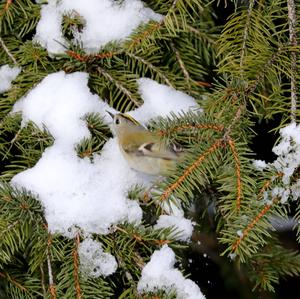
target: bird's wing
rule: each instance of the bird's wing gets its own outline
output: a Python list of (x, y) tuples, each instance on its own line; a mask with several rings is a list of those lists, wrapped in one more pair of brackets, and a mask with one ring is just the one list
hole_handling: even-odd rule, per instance
[[(122, 141), (122, 147), (125, 152), (134, 154), (138, 156), (146, 156), (156, 158), (160, 158), (168, 160), (177, 160), (182, 153), (182, 149), (174, 145), (176, 144), (167, 145), (162, 141), (155, 135), (150, 133), (146, 134), (144, 130), (140, 132), (134, 132), (134, 137), (130, 132), (125, 135)], [(144, 143), (141, 142), (143, 139)]]
[(165, 144), (154, 142), (148, 142), (143, 144), (138, 148), (138, 152), (143, 155), (155, 158), (160, 158), (168, 160), (174, 160), (178, 159), (178, 155), (180, 155), (176, 151), (175, 147), (167, 146)]

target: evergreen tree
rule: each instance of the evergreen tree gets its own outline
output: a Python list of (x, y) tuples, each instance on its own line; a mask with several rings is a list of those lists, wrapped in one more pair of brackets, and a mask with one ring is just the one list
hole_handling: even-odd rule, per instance
[[(73, 42), (75, 28), (79, 30), (85, 26), (85, 21), (78, 13), (64, 14), (62, 26), (64, 38), (68, 41), (64, 54), (54, 55), (33, 40), (40, 17), (42, 1), (18, 0), (0, 0), (0, 63), (18, 66), (22, 70), (8, 90), (0, 94), (0, 291), (0, 298), (172, 298), (176, 295), (159, 290), (154, 294), (139, 294), (136, 287), (142, 270), (154, 251), (166, 244), (173, 248), (181, 262), (181, 270), (186, 274), (193, 270), (186, 260), (191, 252), (199, 254), (208, 253), (214, 263), (221, 265), (224, 285), (236, 280), (237, 286), (244, 281), (246, 286), (237, 291), (241, 298), (257, 298), (258, 294), (270, 299), (281, 277), (298, 276), (300, 271), (300, 253), (282, 243), (280, 234), (274, 224), (274, 219), (285, 222), (288, 217), (294, 218), (296, 238), (300, 241), (299, 176), (300, 161), (292, 154), (299, 153), (297, 138), (285, 131), (278, 130), (285, 127), (297, 130), (297, 122), (299, 117), (297, 95), (299, 88), (299, 3), (293, 0), (236, 1), (232, 3), (202, 0), (154, 0), (144, 1), (149, 8), (163, 16), (160, 21), (151, 21), (141, 26), (123, 42), (106, 44), (98, 53), (86, 53), (82, 45)], [(147, 77), (186, 93), (196, 99), (203, 112), (197, 113), (191, 112), (153, 120), (148, 129), (158, 132), (169, 142), (181, 144), (187, 152), (185, 159), (166, 179), (160, 180), (149, 190), (130, 185), (128, 196), (140, 202), (144, 212), (143, 225), (124, 224), (116, 226), (112, 233), (105, 235), (97, 234), (92, 237), (103, 244), (105, 252), (110, 252), (116, 257), (118, 268), (115, 273), (107, 277), (87, 278), (80, 271), (78, 249), (83, 236), (79, 233), (72, 239), (49, 233), (42, 205), (31, 192), (13, 187), (10, 182), (15, 175), (35, 165), (47, 148), (55, 141), (46, 129), (41, 131), (33, 122), (21, 127), (21, 114), (10, 113), (14, 104), (47, 75), (63, 70), (67, 73), (82, 71), (89, 73), (89, 89), (122, 113), (138, 107), (143, 103), (137, 87), (136, 78)], [(176, 241), (172, 229), (153, 230), (152, 226), (160, 215), (165, 214), (161, 204), (177, 204), (178, 198), (185, 211), (196, 223), (191, 244)], [(253, 145), (257, 124), (269, 122), (279, 145), (284, 141), (288, 146), (287, 152), (277, 149), (277, 157), (260, 171), (254, 162)], [(78, 156), (92, 158), (94, 154), (100, 153), (111, 132), (99, 114), (92, 114), (85, 117), (92, 136), (77, 147)], [(231, 15), (224, 21), (219, 18), (225, 10)], [(201, 274), (200, 287), (205, 295), (205, 285), (201, 285), (201, 279), (205, 280), (205, 274)], [(122, 5), (122, 1), (116, 1), (116, 5)]]

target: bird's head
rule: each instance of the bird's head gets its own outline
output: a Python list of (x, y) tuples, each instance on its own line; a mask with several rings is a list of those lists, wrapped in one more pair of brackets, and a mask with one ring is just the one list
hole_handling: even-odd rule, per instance
[(113, 121), (113, 126), (115, 131), (118, 136), (123, 133), (142, 129), (144, 130), (145, 129), (139, 122), (129, 115), (127, 114), (120, 113), (114, 114), (108, 111), (106, 112), (112, 117)]

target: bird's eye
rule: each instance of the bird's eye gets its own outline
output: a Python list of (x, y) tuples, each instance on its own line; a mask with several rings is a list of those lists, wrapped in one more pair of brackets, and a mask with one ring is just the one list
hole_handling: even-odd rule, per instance
[(120, 120), (118, 118), (115, 120), (115, 124), (118, 124), (116, 125), (120, 124)]

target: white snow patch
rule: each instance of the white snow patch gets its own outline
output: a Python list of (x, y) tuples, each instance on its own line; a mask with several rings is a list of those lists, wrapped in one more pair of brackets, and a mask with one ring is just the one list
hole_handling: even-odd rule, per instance
[(112, 274), (116, 271), (117, 267), (117, 263), (115, 258), (111, 254), (103, 252), (102, 245), (98, 242), (89, 238), (84, 239), (79, 245), (78, 249), (78, 253), (80, 261), (80, 271), (85, 275), (94, 278), (101, 276), (107, 276)]
[(41, 6), (41, 18), (37, 26), (35, 38), (42, 46), (47, 48), (48, 52), (52, 54), (59, 54), (65, 51), (66, 41), (63, 36), (62, 29), (62, 25), (63, 15), (78, 15), (83, 19), (84, 27), (80, 32), (75, 28), (73, 28), (74, 38), (73, 42), (82, 44), (84, 49), (88, 53), (94, 53), (99, 51), (101, 47), (110, 42), (121, 41), (128, 37), (141, 23), (147, 23), (151, 20), (160, 21), (162, 16), (156, 13), (149, 8), (145, 7), (143, 2), (139, 0), (124, 0), (121, 3), (113, 0), (63, 0), (59, 1), (55, 0), (49, 0), (47, 4)]
[(156, 250), (152, 255), (151, 259), (145, 266), (142, 271), (142, 275), (138, 283), (138, 287), (137, 288), (139, 293), (148, 292), (153, 292), (159, 290), (164, 290), (167, 294), (175, 291), (178, 299), (205, 299), (199, 288), (192, 280), (184, 278), (182, 274), (179, 270), (174, 268), (174, 265), (176, 261), (174, 252), (165, 244), (160, 250)]
[[(146, 78), (142, 78), (138, 80), (139, 87), (139, 91), (142, 97), (145, 102), (143, 106), (129, 113), (132, 116), (138, 120), (142, 123), (146, 122), (153, 118), (160, 116), (163, 117), (170, 116), (170, 112), (177, 114), (184, 111), (193, 110), (197, 109), (198, 111), (202, 111), (196, 103), (194, 99), (190, 96), (180, 91), (178, 91), (166, 85), (160, 84), (153, 80)], [(155, 108), (159, 106), (159, 109)]]
[(187, 242), (188, 240), (189, 242), (192, 235), (193, 229), (193, 225), (192, 221), (181, 216), (164, 215), (160, 215), (159, 219), (157, 220), (157, 224), (153, 227), (156, 229), (166, 228), (169, 227), (175, 227), (174, 236), (177, 240)]
[(10, 89), (11, 87), (11, 82), (16, 79), (16, 78), (19, 74), (21, 72), (21, 68), (17, 67), (10, 67), (10, 66), (6, 64), (7, 65), (2, 65), (0, 68), (0, 93), (2, 93)]
[[(137, 202), (128, 200), (126, 196), (128, 191), (132, 186), (137, 184), (149, 186), (153, 177), (132, 170), (122, 156), (115, 138), (109, 139), (104, 146), (100, 155), (94, 155), (93, 163), (88, 158), (82, 159), (78, 157), (74, 147), (84, 138), (88, 138), (90, 134), (83, 117), (88, 113), (98, 113), (110, 120), (105, 110), (114, 110), (95, 95), (91, 94), (87, 86), (88, 74), (79, 72), (70, 74), (59, 72), (48, 75), (24, 97), (15, 104), (13, 112), (22, 112), (22, 126), (26, 125), (29, 120), (37, 124), (40, 129), (47, 128), (55, 140), (53, 145), (45, 150), (41, 158), (35, 166), (20, 173), (13, 177), (11, 183), (16, 186), (23, 187), (37, 195), (45, 209), (45, 214), (50, 232), (57, 232), (72, 238), (77, 232), (76, 227), (82, 229), (86, 233), (97, 233), (106, 234), (110, 232), (110, 227), (119, 223), (140, 223), (142, 218), (142, 211)], [(192, 98), (183, 106), (185, 95), (174, 97), (177, 92), (168, 88), (169, 94), (165, 94), (168, 104), (166, 109), (163, 103), (159, 105), (152, 105), (151, 102), (164, 86), (158, 84), (143, 86), (144, 104), (135, 111), (138, 118), (147, 121), (145, 110), (152, 115), (159, 115), (160, 109), (165, 113), (175, 111), (180, 106), (182, 110), (187, 111), (190, 106), (197, 106)], [(182, 215), (182, 211), (177, 211), (175, 215)]]
[(263, 170), (267, 167), (267, 163), (265, 161), (261, 160), (254, 160), (253, 162), (253, 166), (258, 170), (262, 171)]

